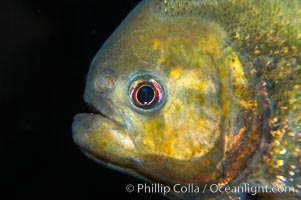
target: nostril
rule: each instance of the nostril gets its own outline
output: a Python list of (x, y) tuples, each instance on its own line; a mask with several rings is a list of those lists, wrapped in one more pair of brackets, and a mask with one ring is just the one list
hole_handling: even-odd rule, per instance
[(115, 80), (114, 76), (110, 73), (106, 72), (107, 73), (102, 73), (97, 76), (95, 83), (95, 87), (97, 91), (104, 92), (109, 91), (113, 89), (115, 84)]

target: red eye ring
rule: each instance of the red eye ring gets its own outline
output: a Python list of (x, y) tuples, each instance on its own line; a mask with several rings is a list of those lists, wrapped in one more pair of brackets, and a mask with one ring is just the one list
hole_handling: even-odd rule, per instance
[(139, 108), (145, 109), (151, 109), (156, 107), (161, 104), (162, 101), (164, 96), (164, 91), (162, 87), (156, 80), (152, 79), (141, 79), (133, 82), (130, 87), (129, 91), (130, 99), (133, 105)]

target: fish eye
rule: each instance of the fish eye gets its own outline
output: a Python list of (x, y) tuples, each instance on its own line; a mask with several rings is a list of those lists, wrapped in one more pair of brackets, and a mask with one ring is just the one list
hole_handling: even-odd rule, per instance
[(153, 78), (147, 77), (143, 77), (133, 81), (129, 88), (129, 94), (131, 103), (137, 108), (139, 108), (145, 110), (153, 109), (159, 107), (162, 103), (164, 99), (164, 90), (162, 86), (158, 81)]

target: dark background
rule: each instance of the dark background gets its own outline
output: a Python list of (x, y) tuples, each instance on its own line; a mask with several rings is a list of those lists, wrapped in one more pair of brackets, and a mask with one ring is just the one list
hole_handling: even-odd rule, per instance
[(126, 199), (165, 199), (160, 195), (126, 193), (125, 186), (130, 183), (135, 184), (144, 182), (140, 180), (98, 165), (85, 157), (74, 144), (71, 137), (71, 126), (74, 115), (88, 110), (82, 98), (85, 80), (89, 64), (95, 53), (139, 0), (113, 0), (109, 1), (95, 0), (46, 0), (42, 1), (34, 0), (8, 0), (0, 2), (0, 98), (1, 112), (0, 145), (0, 199), (41, 199), (45, 200), (62, 199), (106, 199), (105, 194), (111, 199), (121, 198)]

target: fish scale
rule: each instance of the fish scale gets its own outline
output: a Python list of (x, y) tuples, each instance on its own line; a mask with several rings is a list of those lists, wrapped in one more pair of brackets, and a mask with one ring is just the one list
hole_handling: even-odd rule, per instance
[[(270, 128), (271, 141), (268, 148), (264, 162), (260, 167), (258, 176), (267, 176), (267, 180), (271, 183), (275, 182), (287, 185), (295, 186), (301, 189), (300, 177), (301, 153), (300, 145), (301, 130), (300, 126), (301, 99), (300, 76), (301, 72), (300, 57), (301, 37), (300, 32), (301, 26), (300, 13), (300, 1), (250, 1), (188, 1), (165, 0), (165, 1), (155, 1), (156, 10), (160, 16), (166, 18), (193, 14), (216, 19), (226, 28), (229, 36), (238, 34), (240, 38), (235, 40), (235, 38), (230, 39), (229, 43), (239, 52), (241, 56), (247, 56), (250, 61), (258, 59), (266, 63), (258, 70), (263, 71), (262, 74), (272, 86), (266, 86), (273, 105)], [(295, 169), (291, 169), (290, 165), (299, 166)], [(285, 178), (279, 179), (280, 175)], [(269, 175), (264, 175), (266, 171)]]

